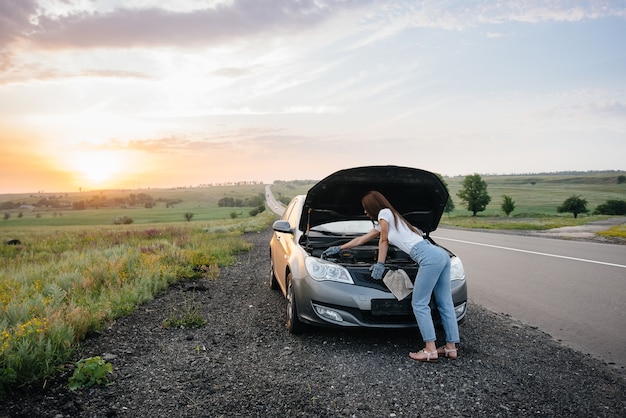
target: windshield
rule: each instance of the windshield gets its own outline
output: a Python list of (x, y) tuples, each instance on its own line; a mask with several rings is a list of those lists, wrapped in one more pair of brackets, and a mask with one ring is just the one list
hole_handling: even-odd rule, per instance
[(371, 220), (354, 220), (350, 221), (343, 221), (331, 222), (316, 226), (309, 231), (318, 232), (336, 235), (353, 235), (364, 234), (372, 230), (374, 226)]

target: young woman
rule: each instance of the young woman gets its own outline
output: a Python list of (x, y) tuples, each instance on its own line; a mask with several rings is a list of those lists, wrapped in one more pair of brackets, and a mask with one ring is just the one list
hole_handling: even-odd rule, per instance
[[(457, 356), (456, 343), (460, 342), (458, 327), (451, 294), (450, 273), (450, 258), (446, 251), (423, 238), (423, 233), (410, 224), (389, 202), (380, 192), (370, 191), (361, 199), (365, 213), (373, 220), (377, 220), (378, 224), (371, 231), (340, 246), (331, 247), (324, 251), (323, 256), (336, 254), (343, 250), (364, 244), (379, 236), (379, 250), (377, 263), (370, 267), (372, 278), (381, 280), (385, 269), (384, 264), (390, 243), (406, 253), (418, 264), (419, 268), (415, 281), (412, 297), (412, 307), (425, 347), (417, 352), (410, 352), (408, 357), (421, 362), (437, 362), (439, 355), (455, 360)], [(436, 335), (429, 304), (433, 292), (438, 307), (446, 337), (446, 345), (436, 348)]]

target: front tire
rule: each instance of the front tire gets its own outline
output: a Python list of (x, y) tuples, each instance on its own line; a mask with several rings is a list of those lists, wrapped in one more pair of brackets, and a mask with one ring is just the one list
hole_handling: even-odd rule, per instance
[(270, 262), (269, 281), (269, 285), (270, 289), (274, 290), (278, 290), (280, 287), (278, 281), (274, 272), (274, 266), (273, 261), (270, 253)]
[(292, 275), (290, 272), (287, 278), (287, 290), (286, 297), (287, 295), (286, 320), (286, 327), (288, 331), (292, 334), (297, 334), (302, 333), (305, 329), (305, 324), (299, 320), (297, 310), (295, 294), (292, 282)]

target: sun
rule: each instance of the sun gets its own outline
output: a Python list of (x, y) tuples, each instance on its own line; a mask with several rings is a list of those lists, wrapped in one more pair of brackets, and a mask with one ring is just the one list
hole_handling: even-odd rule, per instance
[(88, 186), (101, 186), (109, 182), (122, 170), (123, 162), (122, 156), (115, 152), (111, 151), (90, 151), (88, 152), (78, 152), (72, 155), (70, 164), (73, 171), (75, 171), (79, 178), (79, 181), (86, 182)]

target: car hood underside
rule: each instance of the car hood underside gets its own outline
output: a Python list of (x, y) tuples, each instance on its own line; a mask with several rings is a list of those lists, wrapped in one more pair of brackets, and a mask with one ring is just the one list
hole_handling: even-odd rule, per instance
[(306, 196), (299, 229), (304, 231), (315, 226), (334, 221), (357, 220), (368, 220), (361, 204), (362, 197), (371, 190), (376, 190), (383, 194), (389, 201), (411, 224), (420, 228), (426, 233), (434, 231), (437, 227), (446, 205), (449, 194), (441, 179), (434, 173), (414, 168), (394, 166), (367, 166), (341, 170), (330, 175), (311, 188)]

